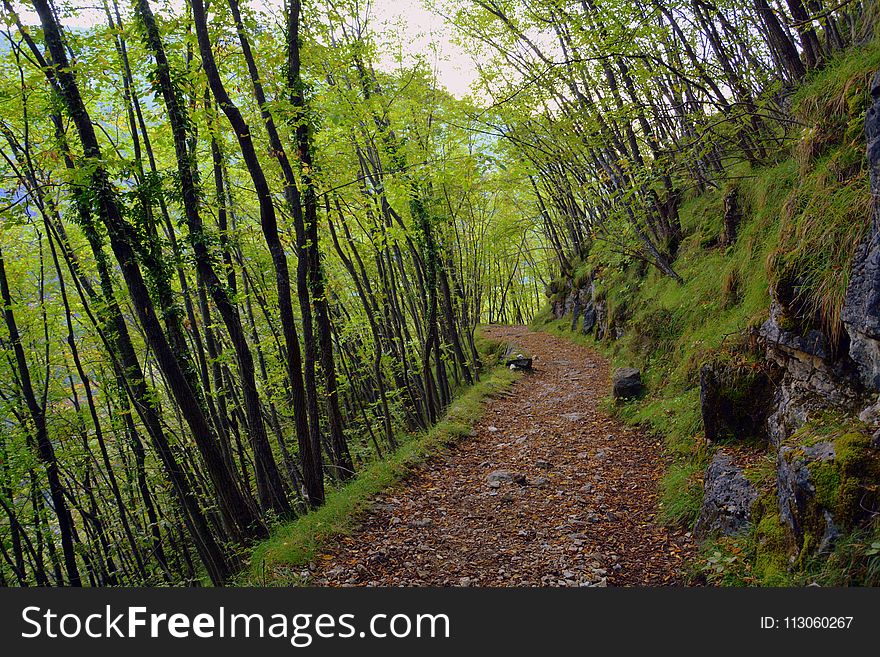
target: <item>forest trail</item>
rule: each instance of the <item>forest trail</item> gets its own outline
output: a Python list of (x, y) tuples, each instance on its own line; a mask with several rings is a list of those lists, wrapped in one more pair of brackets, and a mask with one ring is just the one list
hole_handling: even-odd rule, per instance
[(682, 584), (684, 566), (695, 550), (688, 534), (660, 526), (656, 521), (658, 480), (664, 467), (660, 441), (611, 418), (598, 407), (609, 387), (609, 364), (595, 352), (564, 339), (518, 327), (490, 327), (486, 335), (522, 346), (534, 357), (534, 370), (515, 382), (509, 392), (489, 400), (473, 437), (459, 441), (449, 452), (424, 466), (398, 487), (381, 496), (356, 532), (332, 542), (316, 560), (310, 584), (330, 586), (614, 586)]

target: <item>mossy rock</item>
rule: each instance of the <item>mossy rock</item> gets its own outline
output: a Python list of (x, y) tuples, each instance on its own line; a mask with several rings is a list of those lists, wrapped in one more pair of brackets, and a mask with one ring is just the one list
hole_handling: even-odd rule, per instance
[(834, 442), (835, 449), (834, 474), (822, 474), (816, 483), (817, 494), (828, 500), (835, 520), (842, 529), (849, 530), (871, 515), (880, 502), (878, 491), (880, 484), (880, 454), (872, 445), (870, 436), (863, 432), (850, 431), (837, 437)]
[(829, 411), (817, 416), (788, 439), (788, 445), (799, 444), (802, 450), (825, 441), (833, 446), (834, 460), (814, 460), (809, 462), (808, 467), (817, 502), (832, 513), (836, 522), (843, 530), (849, 530), (868, 517), (880, 502), (880, 451), (873, 444), (868, 428), (856, 419), (842, 414)]
[(793, 437), (803, 443), (795, 446), (785, 445), (780, 448), (778, 475), (780, 512), (799, 553), (799, 563), (803, 563), (814, 554), (828, 552), (841, 534), (849, 533), (871, 519), (880, 502), (880, 451), (873, 447), (871, 437), (857, 422), (847, 418), (838, 419), (839, 424), (831, 424), (834, 416), (828, 413), (797, 431)]

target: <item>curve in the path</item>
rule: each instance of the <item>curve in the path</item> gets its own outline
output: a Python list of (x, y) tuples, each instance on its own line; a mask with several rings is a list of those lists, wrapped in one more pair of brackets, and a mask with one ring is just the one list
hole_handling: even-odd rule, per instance
[(656, 520), (658, 480), (664, 467), (660, 440), (610, 418), (598, 406), (608, 390), (609, 374), (607, 362), (595, 352), (564, 339), (518, 327), (490, 327), (487, 334), (523, 346), (534, 358), (534, 371), (516, 381), (508, 394), (489, 400), (474, 437), (459, 441), (446, 455), (424, 466), (400, 486), (380, 497), (358, 531), (331, 544), (313, 566), (311, 584), (337, 586), (365, 585), (382, 586), (547, 586), (662, 585), (683, 584), (683, 569), (695, 550), (687, 534), (661, 526)]

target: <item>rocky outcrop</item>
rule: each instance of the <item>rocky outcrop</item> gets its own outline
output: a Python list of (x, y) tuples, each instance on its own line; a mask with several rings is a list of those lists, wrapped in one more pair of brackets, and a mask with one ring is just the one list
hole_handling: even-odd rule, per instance
[(550, 298), (553, 317), (559, 319), (570, 317), (572, 331), (579, 331), (586, 335), (593, 334), (599, 341), (611, 337), (619, 338), (622, 334), (622, 322), (617, 322), (613, 331), (611, 327), (612, 322), (609, 315), (607, 302), (603, 299), (597, 298), (595, 282), (592, 276), (586, 282), (579, 285), (573, 285), (571, 280), (557, 281), (548, 287), (547, 293)]
[(751, 509), (758, 496), (758, 491), (726, 453), (719, 451), (714, 457), (706, 471), (704, 482), (704, 496), (699, 518), (694, 529), (694, 535), (701, 540), (716, 534), (729, 536), (743, 533), (748, 527), (751, 520)]
[(612, 394), (615, 399), (629, 399), (638, 397), (643, 391), (643, 386), (640, 371), (634, 368), (618, 368), (613, 371), (612, 378)]
[[(776, 451), (776, 504), (786, 549), (801, 556), (830, 550), (838, 535), (877, 513), (880, 499), (876, 484), (880, 473), (880, 374), (880, 178), (880, 72), (872, 81), (873, 102), (866, 116), (867, 158), (874, 201), (868, 233), (855, 255), (841, 318), (844, 330), (839, 340), (832, 343), (798, 303), (798, 281), (780, 281), (774, 292), (768, 320), (759, 329), (758, 336), (765, 349), (765, 358), (782, 372), (776, 386), (767, 426), (771, 449)], [(698, 528), (703, 536), (722, 522), (724, 500), (747, 489), (730, 462), (721, 455), (713, 461), (706, 473), (705, 498)], [(707, 438), (717, 435), (740, 413), (725, 406), (724, 395), (719, 392), (719, 374), (712, 366), (701, 369), (701, 403)], [(733, 232), (737, 213), (730, 195), (725, 200), (723, 244)], [(776, 517), (776, 510), (765, 509), (765, 519)], [(743, 518), (734, 513), (733, 524)], [(865, 432), (865, 423), (876, 433)], [(863, 424), (854, 421), (857, 414)]]
[(783, 376), (774, 396), (774, 411), (768, 418), (768, 433), (773, 444), (778, 445), (789, 435), (804, 424), (811, 412), (825, 409), (852, 410), (858, 405), (861, 398), (860, 387), (849, 359), (845, 356), (835, 355), (822, 331), (811, 329), (804, 335), (799, 335), (784, 328), (783, 311), (778, 302), (772, 302), (770, 310), (770, 317), (761, 327), (759, 333), (766, 346), (766, 357), (781, 369)]
[(865, 391), (880, 392), (880, 202), (880, 97), (880, 72), (872, 81), (872, 101), (865, 122), (871, 189), (875, 200), (867, 236), (856, 252), (841, 318), (846, 333), (835, 351), (823, 333), (814, 329), (801, 334), (787, 329), (783, 310), (777, 302), (772, 305), (769, 319), (759, 331), (767, 346), (767, 357), (777, 363), (786, 372), (774, 399), (776, 409), (767, 422), (773, 442), (777, 447), (777, 488), (779, 515), (797, 550), (807, 552), (828, 551), (842, 528), (848, 528), (866, 513), (873, 513), (875, 480), (878, 469), (877, 435), (870, 439), (858, 428), (833, 440), (805, 441), (794, 432), (824, 409), (834, 409), (853, 417), (861, 408), (860, 420), (870, 425), (876, 425), (880, 416), (880, 405), (865, 401)]
[(873, 78), (871, 91), (873, 102), (866, 115), (865, 128), (867, 143), (867, 159), (869, 168), (871, 189), (875, 202), (868, 235), (855, 254), (850, 281), (842, 314), (842, 319), (850, 340), (849, 354), (856, 366), (863, 384), (874, 391), (880, 391), (880, 205), (877, 201), (880, 196), (880, 71)]
[(771, 307), (770, 317), (760, 329), (760, 335), (766, 346), (767, 359), (775, 363), (783, 374), (773, 398), (773, 410), (767, 421), (767, 430), (771, 445), (777, 450), (777, 498), (779, 518), (787, 534), (786, 544), (791, 552), (806, 554), (830, 550), (838, 536), (841, 522), (836, 516), (845, 507), (834, 507), (827, 499), (837, 494), (824, 489), (835, 484), (824, 480), (837, 477), (834, 473), (838, 467), (834, 444), (830, 442), (813, 443), (815, 437), (808, 432), (803, 437), (795, 433), (810, 421), (830, 411), (846, 416), (854, 414), (863, 403), (861, 386), (852, 363), (844, 351), (834, 351), (823, 333), (817, 330), (809, 330), (803, 335), (787, 330), (781, 307), (775, 301)]

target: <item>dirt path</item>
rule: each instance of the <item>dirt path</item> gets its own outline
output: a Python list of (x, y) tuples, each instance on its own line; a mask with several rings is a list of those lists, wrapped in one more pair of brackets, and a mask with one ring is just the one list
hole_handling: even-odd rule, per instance
[[(381, 497), (356, 534), (338, 540), (319, 557), (311, 583), (318, 585), (443, 586), (515, 586), (662, 585), (682, 583), (682, 567), (694, 551), (687, 535), (656, 525), (657, 481), (663, 469), (660, 442), (609, 418), (596, 407), (608, 391), (609, 366), (598, 354), (560, 338), (518, 327), (492, 327), (487, 333), (525, 347), (534, 356), (534, 371), (522, 377), (504, 397), (491, 399), (473, 438), (460, 441), (446, 456), (424, 467), (401, 486)], [(515, 480), (490, 484), (488, 475), (502, 469)]]

